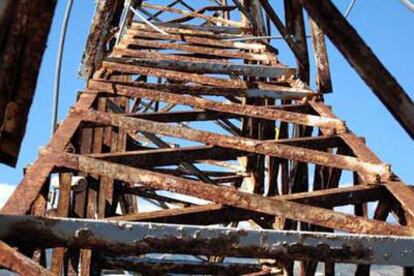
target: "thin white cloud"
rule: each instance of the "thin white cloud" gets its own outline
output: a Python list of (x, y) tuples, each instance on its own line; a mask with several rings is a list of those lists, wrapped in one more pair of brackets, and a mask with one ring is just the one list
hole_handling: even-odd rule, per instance
[(10, 196), (13, 192), (15, 190), (15, 186), (10, 185), (8, 184), (0, 183), (0, 208), (2, 208), (5, 203)]

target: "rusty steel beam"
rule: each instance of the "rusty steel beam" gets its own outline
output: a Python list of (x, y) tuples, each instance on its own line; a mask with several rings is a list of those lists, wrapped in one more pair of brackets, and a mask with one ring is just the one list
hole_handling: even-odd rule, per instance
[[(182, 24), (162, 23), (162, 22), (158, 25), (165, 31), (169, 34), (179, 34), (208, 37), (219, 38), (233, 37), (235, 35), (241, 35), (245, 33), (251, 33), (251, 29), (247, 28), (240, 28), (223, 26), (209, 25), (200, 26), (187, 24)], [(130, 30), (138, 30), (153, 31), (153, 29), (145, 24), (140, 22), (132, 22)]]
[(230, 160), (235, 159), (240, 156), (245, 154), (247, 154), (241, 151), (232, 151), (222, 148), (210, 146), (200, 146), (196, 147), (167, 148), (159, 149), (135, 151), (131, 151), (123, 153), (102, 153), (89, 155), (92, 157), (112, 162), (140, 167), (165, 166), (181, 163), (184, 159), (187, 162), (209, 159), (220, 160)]
[(156, 133), (163, 135), (194, 141), (213, 144), (217, 146), (277, 157), (285, 159), (289, 159), (303, 162), (307, 162), (321, 165), (359, 172), (367, 178), (367, 181), (375, 181), (379, 178), (384, 180), (388, 180), (390, 176), (390, 170), (388, 165), (384, 164), (375, 164), (363, 161), (357, 158), (342, 155), (338, 155), (302, 148), (294, 147), (286, 145), (246, 138), (229, 136), (177, 126), (173, 126), (163, 123), (159, 123), (117, 115), (93, 111), (72, 110), (73, 116), (80, 116), (82, 120), (102, 124), (117, 126), (131, 130), (129, 131)]
[[(185, 31), (179, 30), (178, 33), (187, 33), (196, 34), (208, 32), (218, 34), (222, 37), (224, 33), (225, 34), (231, 34), (235, 35), (249, 33), (253, 31), (249, 28), (241, 27), (237, 27), (218, 25), (204, 25), (202, 26), (194, 24), (185, 24), (175, 23), (161, 22), (156, 24), (158, 27), (162, 27), (164, 30), (168, 30), (168, 28), (176, 29), (182, 29)], [(143, 22), (138, 22), (136, 23), (140, 24)]]
[(0, 89), (1, 93), (0, 100), (0, 162), (12, 166), (16, 165), (20, 150), (21, 145), (26, 129), (29, 112), (35, 92), (36, 84), (43, 54), (46, 47), (49, 32), (56, 4), (56, 0), (23, 0), (19, 1), (5, 0), (1, 2), (0, 13)]
[(0, 268), (5, 268), (20, 275), (35, 276), (39, 275), (44, 276), (55, 275), (50, 273), (47, 269), (41, 266), (37, 263), (31, 259), (19, 252), (2, 241), (0, 241)]
[[(195, 166), (192, 163), (184, 161), (185, 162), (181, 162), (181, 166), (183, 167), (204, 182), (213, 184), (214, 182), (207, 176)], [(144, 137), (153, 143), (160, 148), (170, 148), (169, 144), (164, 142), (164, 141), (154, 134), (150, 133), (143, 133)], [(121, 113), (124, 111), (115, 105), (113, 106), (115, 114), (116, 113)], [(136, 136), (133, 132), (131, 136)]]
[(398, 226), (348, 215), (324, 209), (276, 199), (242, 192), (229, 188), (215, 186), (201, 182), (131, 167), (100, 160), (85, 156), (44, 151), (43, 155), (55, 157), (56, 162), (56, 166), (94, 174), (102, 175), (130, 183), (140, 183), (145, 185), (154, 189), (159, 189), (193, 196), (220, 204), (224, 204), (239, 208), (250, 210), (271, 215), (283, 217), (345, 231), (375, 234), (393, 234), (403, 236), (410, 236), (414, 233), (412, 228)]
[(355, 205), (361, 202), (367, 202), (380, 200), (384, 198), (387, 193), (385, 187), (381, 185), (359, 185), (357, 186), (344, 187), (336, 188), (332, 188), (291, 194), (276, 196), (273, 198), (284, 200), (292, 201), (313, 206), (318, 206), (327, 208), (350, 205)]
[[(413, 220), (413, 212), (412, 208), (414, 200), (413, 190), (403, 183), (399, 182), (391, 182), (387, 184), (387, 187), (390, 192), (400, 203), (403, 207), (406, 213), (406, 215), (411, 224)], [(356, 156), (362, 160), (378, 164), (382, 163), (380, 159), (367, 147), (363, 140), (359, 138), (352, 133), (348, 133), (340, 136), (344, 142), (351, 150), (354, 154)], [(331, 118), (337, 118), (328, 107), (321, 102), (314, 102), (312, 101), (309, 103), (319, 115), (324, 116)]]
[[(250, 88), (217, 87), (197, 85), (173, 84), (169, 83), (157, 84), (153, 83), (131, 82), (126, 83), (118, 82), (110, 82), (112, 83), (122, 85), (127, 85), (133, 87), (159, 91), (181, 94), (197, 95), (228, 96), (234, 96), (252, 98), (288, 99), (291, 98), (298, 99), (302, 99), (305, 97), (310, 97), (308, 98), (319, 95), (307, 89), (294, 88), (272, 84), (266, 84), (262, 82), (253, 82), (249, 83)], [(98, 88), (108, 82), (104, 80), (90, 80), (87, 86), (91, 89)], [(283, 106), (275, 106), (275, 108), (283, 108)]]
[(414, 139), (414, 104), (411, 98), (404, 90), (397, 81), (385, 67), (352, 26), (330, 0), (319, 0), (315, 1), (305, 0), (300, 1), (310, 16), (335, 45), (361, 77), (385, 106), (411, 137)]
[[(149, 212), (135, 213), (108, 218), (111, 220), (140, 221), (169, 223), (192, 224), (202, 225), (217, 224), (232, 221), (240, 221), (251, 218), (258, 218), (264, 214), (235, 208), (227, 207), (218, 204), (203, 205), (184, 208), (171, 209)], [(314, 206), (327, 207), (325, 208), (351, 205), (355, 205), (362, 202), (382, 200), (386, 198), (384, 186), (370, 186), (360, 185), (343, 188), (336, 188), (303, 193), (297, 193), (289, 195), (276, 196), (275, 199), (286, 200)], [(265, 219), (270, 219), (266, 215)]]
[(155, 253), (178, 253), (202, 255), (212, 255), (306, 260), (310, 259), (322, 261), (347, 262), (366, 264), (372, 263), (376, 264), (408, 266), (413, 265), (414, 253), (411, 249), (414, 247), (414, 239), (406, 237), (341, 234), (263, 230), (249, 230), (239, 229), (168, 225), (152, 223), (139, 223), (125, 222), (111, 223), (106, 221), (92, 220), (45, 218), (25, 216), (1, 216), (0, 239), (7, 241), (11, 244), (24, 244), (42, 248), (61, 246), (72, 248), (93, 248), (115, 253), (132, 253), (136, 254)]
[(80, 75), (85, 79), (90, 79), (95, 71), (100, 68), (103, 59), (105, 55), (106, 45), (111, 37), (113, 29), (115, 26), (115, 22), (119, 21), (122, 11), (123, 1), (117, 0), (104, 0), (96, 3), (96, 8), (94, 16), (87, 40), (82, 60)]
[(243, 81), (235, 79), (234, 80), (207, 76), (201, 74), (180, 72), (179, 71), (137, 66), (125, 64), (115, 63), (104, 61), (103, 64), (103, 68), (114, 72), (118, 72), (122, 74), (129, 74), (133, 75), (136, 74), (146, 76), (153, 76), (159, 78), (165, 78), (170, 80), (179, 81), (191, 82), (200, 84), (205, 85), (217, 86), (231, 88), (239, 87), (242, 88), (246, 88)]
[(408, 186), (401, 182), (387, 182), (385, 185), (386, 187), (389, 191), (401, 205), (401, 206), (405, 213), (405, 217), (407, 224), (408, 225), (412, 227), (414, 226), (414, 192), (412, 188)]
[(229, 50), (220, 49), (212, 47), (206, 47), (196, 46), (184, 44), (171, 43), (154, 41), (142, 39), (137, 39), (129, 39), (128, 42), (129, 47), (133, 47), (157, 49), (165, 49), (174, 50), (191, 53), (200, 54), (225, 58), (239, 59), (243, 59), (247, 60), (268, 62), (272, 61), (276, 62), (274, 55), (269, 53), (259, 53), (257, 54), (253, 53), (237, 52)]
[[(209, 159), (216, 160), (231, 160), (243, 155), (247, 155), (248, 153), (244, 151), (240, 151), (210, 146), (199, 146), (197, 147), (187, 147), (175, 148), (155, 149), (134, 151), (130, 151), (122, 153), (101, 153), (88, 155), (92, 157), (108, 161), (123, 164), (127, 164), (140, 167), (163, 166), (171, 165), (180, 163), (182, 160), (191, 161), (197, 161)], [(280, 139), (274, 142), (275, 143), (284, 144), (299, 147), (314, 149), (318, 149), (335, 148), (338, 144), (340, 142), (338, 137), (313, 137), (309, 138)]]
[[(296, 43), (298, 47), (303, 54), (302, 59), (297, 62), (298, 66), (298, 78), (304, 82), (309, 84), (310, 74), (309, 58), (306, 33), (302, 7), (299, 0), (285, 0), (284, 3), (285, 13), (286, 29), (292, 37)], [(288, 40), (286, 36), (284, 40)]]
[[(260, 219), (261, 214), (256, 213), (241, 209), (224, 207), (218, 204), (209, 204), (207, 205), (195, 206), (183, 208), (176, 208), (150, 212), (134, 213), (107, 218), (112, 221), (125, 221), (148, 222), (172, 223), (179, 224), (206, 225), (228, 223), (235, 221), (240, 221), (252, 219)], [(265, 218), (271, 218), (269, 216)]]
[[(68, 217), (70, 208), (70, 197), (72, 181), (72, 175), (67, 173), (63, 173), (59, 175), (59, 195), (56, 216), (61, 217)], [(50, 271), (54, 274), (58, 275), (62, 275), (62, 266), (63, 268), (65, 249), (63, 248), (55, 248), (52, 253), (51, 264)]]
[[(256, 50), (254, 51), (262, 50), (262, 51), (266, 50), (266, 45), (259, 43), (247, 43), (230, 41), (222, 39), (219, 40), (206, 37), (198, 36), (184, 35), (170, 34), (166, 35), (152, 31), (140, 30), (134, 30), (130, 29), (127, 33), (126, 39), (133, 38), (161, 39), (170, 41), (172, 40), (181, 41), (185, 42), (189, 44), (196, 44), (201, 45), (214, 46), (224, 48), (230, 48), (246, 50)], [(124, 42), (126, 46), (129, 43)]]
[[(54, 162), (46, 157), (39, 157), (33, 165), (28, 168), (25, 176), (11, 196), (0, 211), (1, 214), (16, 214), (23, 215), (27, 213), (30, 209), (54, 167)], [(79, 119), (70, 116), (64, 120), (57, 130), (46, 148), (54, 151), (63, 152), (71, 141), (81, 123)], [(82, 109), (89, 109), (95, 101), (97, 96), (96, 94), (82, 94), (77, 104), (77, 108)]]
[[(348, 146), (355, 156), (365, 161), (379, 164), (383, 162), (370, 150), (362, 139), (350, 132), (345, 134), (340, 135), (341, 138), (347, 146)], [(309, 101), (308, 103), (315, 112), (320, 116), (331, 118), (337, 118), (329, 106), (320, 101)], [(325, 129), (321, 129), (322, 134), (323, 133), (328, 135), (329, 131)]]
[(251, 105), (241, 104), (234, 103), (230, 104), (214, 101), (193, 96), (181, 95), (174, 93), (162, 92), (134, 87), (132, 86), (98, 82), (90, 83), (89, 88), (94, 90), (108, 92), (129, 97), (144, 98), (176, 104), (188, 105), (196, 108), (210, 110), (219, 112), (235, 114), (247, 117), (252, 117), (269, 120), (278, 120), (291, 123), (318, 127), (325, 128), (334, 128), (338, 134), (346, 132), (346, 128), (344, 122), (340, 120), (311, 115), (294, 113), (294, 112), (273, 109)]
[(174, 60), (160, 59), (156, 60), (150, 59), (124, 58), (114, 57), (109, 57), (105, 59), (108, 62), (155, 68), (164, 69), (171, 69), (183, 72), (190, 72), (202, 74), (208, 73), (232, 75), (236, 75), (269, 78), (278, 78), (285, 74), (291, 75), (295, 73), (295, 69), (282, 66), (270, 66), (223, 63), (224, 64), (209, 62), (198, 62), (178, 60)]
[(119, 45), (112, 51), (111, 56), (116, 57), (144, 58), (151, 59), (162, 59), (174, 61), (182, 61), (185, 55), (185, 60), (189, 61), (198, 62), (227, 64), (231, 62), (226, 58), (208, 58), (201, 55), (193, 54), (187, 54), (187, 55), (180, 53), (175, 53), (167, 54), (145, 50), (146, 49), (133, 49), (127, 48), (128, 44), (124, 45)]
[[(381, 200), (388, 199), (386, 189), (381, 185), (356, 185), (356, 186), (333, 188), (315, 191), (275, 196), (276, 199), (292, 201), (318, 207), (323, 207), (327, 208), (350, 205), (356, 205), (362, 203)], [(137, 186), (132, 187), (120, 187), (120, 192), (135, 194), (139, 196), (146, 196), (150, 198), (158, 199), (163, 201), (180, 202), (180, 200), (169, 197), (165, 195), (161, 196), (155, 193), (151, 194), (146, 193), (146, 191), (154, 192), (155, 190), (148, 188)], [(181, 200), (181, 202), (185, 202), (185, 200)]]
[(317, 77), (316, 81), (318, 88), (317, 92), (324, 93), (328, 93), (332, 92), (332, 84), (327, 49), (325, 39), (325, 35), (317, 25), (311, 18), (310, 20), (312, 43), (317, 71)]

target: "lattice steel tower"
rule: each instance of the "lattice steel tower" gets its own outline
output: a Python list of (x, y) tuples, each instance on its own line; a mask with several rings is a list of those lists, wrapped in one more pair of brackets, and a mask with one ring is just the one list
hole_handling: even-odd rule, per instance
[[(53, 274), (60, 275), (113, 273), (127, 271), (145, 275), (176, 274), (249, 275), (314, 275), (317, 270), (334, 276), (337, 263), (356, 264), (356, 275), (369, 275), (371, 264), (401, 266), (406, 275), (413, 275), (414, 259), (414, 190), (400, 180), (346, 125), (324, 102), (324, 94), (332, 91), (325, 39), (326, 34), (412, 137), (414, 132), (412, 101), (330, 1), (284, 0), (284, 21), (268, 0), (200, 1), (133, 1), (103, 0), (98, 3), (83, 59), (82, 76), (87, 79), (87, 85), (47, 146), (41, 150), (37, 161), (28, 168), (20, 185), (1, 211), (0, 222), (0, 265), (25, 275)], [(297, 61), (296, 69), (284, 65), (271, 41), (279, 34), (291, 49)], [(310, 66), (316, 70), (316, 89), (311, 89)], [(351, 206), (352, 213), (341, 212), (340, 206)], [(50, 179), (57, 177), (59, 186), (50, 186)], [(308, 44), (312, 45), (314, 59), (309, 57)], [(374, 215), (368, 212), (368, 203), (374, 208)], [(391, 213), (396, 219), (386, 220)]]

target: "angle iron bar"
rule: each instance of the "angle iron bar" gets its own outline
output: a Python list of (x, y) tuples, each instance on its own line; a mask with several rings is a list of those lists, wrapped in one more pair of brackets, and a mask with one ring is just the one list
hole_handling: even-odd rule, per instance
[[(158, 49), (166, 49), (198, 54), (213, 56), (224, 57), (236, 59), (245, 59), (254, 61), (258, 61), (267, 62), (272, 61), (276, 62), (276, 59), (274, 55), (266, 52), (262, 53), (250, 53), (240, 52), (209, 47), (196, 46), (192, 45), (163, 42), (161, 42), (143, 39), (137, 39), (129, 39), (127, 42), (130, 47), (144, 47)], [(123, 45), (123, 42), (120, 43)]]
[[(17, 187), (11, 196), (0, 211), (1, 214), (18, 214), (22, 215), (28, 212), (32, 204), (38, 196), (45, 182), (52, 171), (54, 165), (52, 160), (48, 158), (39, 157), (33, 165), (27, 170), (24, 178)], [(67, 146), (76, 132), (81, 123), (78, 117), (76, 118), (69, 116), (62, 123), (57, 130), (46, 148), (50, 150), (60, 152), (64, 151)], [(88, 109), (93, 105), (97, 97), (97, 94), (83, 93), (75, 106), (80, 109)]]
[(329, 261), (349, 263), (409, 266), (414, 266), (414, 238), (410, 237), (382, 236), (304, 232), (265, 230), (248, 230), (217, 227), (213, 228), (198, 226), (172, 225), (153, 223), (110, 222), (101, 220), (50, 218), (26, 216), (2, 216), (0, 218), (0, 239), (16, 245), (21, 244), (44, 248), (59, 246), (73, 248), (93, 248), (115, 253), (125, 252), (138, 254), (153, 253), (178, 253), (204, 255), (213, 255), (246, 257), (275, 258)]
[[(239, 36), (245, 33), (251, 33), (251, 30), (246, 28), (240, 28), (221, 26), (201, 26), (186, 24), (159, 23), (161, 24), (157, 24), (161, 26), (170, 34), (181, 34), (198, 36), (202, 36), (214, 38), (225, 38), (230, 37)], [(144, 31), (152, 30), (151, 28), (140, 22), (133, 22), (130, 28), (132, 30), (146, 30)]]
[(390, 179), (390, 166), (386, 164), (375, 164), (352, 157), (348, 156), (331, 154), (324, 152), (258, 140), (240, 137), (233, 137), (200, 130), (186, 128), (178, 126), (174, 126), (164, 123), (159, 123), (140, 119), (130, 118), (122, 115), (93, 111), (73, 110), (72, 113), (81, 117), (83, 121), (116, 126), (127, 129), (132, 132), (144, 132), (153, 133), (200, 142), (209, 143), (213, 145), (261, 154), (304, 162), (306, 162), (353, 171), (359, 172), (374, 182), (380, 179), (385, 181)]
[(250, 42), (252, 43), (235, 42), (224, 40), (205, 37), (194, 36), (182, 34), (183, 35), (174, 34), (164, 35), (157, 33), (148, 31), (140, 30), (132, 30), (130, 29), (127, 33), (125, 44), (129, 43), (128, 42), (127, 38), (131, 38), (138, 37), (143, 38), (171, 40), (182, 41), (186, 43), (207, 45), (209, 46), (224, 47), (248, 50), (262, 51), (266, 50), (266, 45), (260, 43)]
[(172, 69), (184, 72), (203, 73), (226, 74), (230, 74), (255, 77), (272, 78), (276, 78), (280, 77), (286, 73), (294, 74), (295, 69), (281, 66), (267, 66), (243, 64), (234, 64), (206, 63), (189, 61), (160, 59), (156, 60), (151, 59), (147, 59), (108, 57), (105, 61), (111, 62), (155, 68), (164, 69)]
[(155, 189), (166, 190), (171, 192), (193, 196), (206, 200), (218, 203), (271, 215), (285, 217), (291, 219), (349, 232), (357, 233), (384, 234), (404, 236), (412, 236), (414, 232), (412, 228), (382, 222), (354, 216), (334, 211), (286, 201), (238, 191), (230, 188), (215, 186), (198, 181), (186, 179), (178, 177), (117, 164), (104, 161), (80, 155), (52, 152), (44, 150), (41, 155), (54, 158), (56, 167), (105, 176), (130, 183), (139, 183)]
[[(17, 249), (11, 247), (7, 244), (0, 240), (0, 267), (5, 268), (9, 270), (17, 273), (20, 275), (35, 276), (39, 275), (46, 276), (53, 275), (53, 274), (33, 260), (21, 253), (17, 251)], [(0, 221), (0, 225), (2, 224)]]
[[(309, 97), (318, 96), (318, 94), (306, 89), (300, 89), (277, 85), (267, 85), (261, 82), (253, 83), (255, 82), (249, 83), (250, 88), (234, 88), (218, 87), (195, 85), (171, 84), (161, 84), (132, 82), (110, 82), (102, 80), (90, 80), (88, 83), (88, 88), (99, 90), (99, 87), (103, 87), (106, 86), (109, 91), (113, 91), (112, 86), (115, 85), (127, 85), (127, 86), (139, 88), (179, 94), (199, 95), (226, 96), (232, 96), (252, 98), (288, 99), (289, 97), (293, 98), (302, 99), (305, 97)], [(279, 108), (281, 106), (274, 106), (275, 108)], [(104, 91), (107, 89), (100, 88)]]
[(100, 91), (110, 92), (128, 97), (147, 98), (159, 101), (164, 101), (169, 103), (189, 105), (195, 108), (210, 110), (218, 112), (231, 113), (237, 114), (242, 116), (259, 118), (269, 120), (278, 120), (290, 123), (325, 128), (331, 128), (335, 129), (337, 133), (342, 133), (346, 132), (346, 128), (345, 123), (341, 120), (306, 114), (301, 114), (293, 112), (251, 105), (245, 105), (233, 103), (231, 104), (210, 100), (188, 95), (182, 95), (174, 93), (162, 92), (134, 87), (132, 86), (94, 82), (96, 83), (90, 83), (90, 89), (96, 89)]

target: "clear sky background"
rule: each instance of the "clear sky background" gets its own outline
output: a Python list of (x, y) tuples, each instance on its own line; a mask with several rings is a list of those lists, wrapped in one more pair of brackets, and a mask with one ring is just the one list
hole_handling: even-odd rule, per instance
[[(333, 46), (329, 43), (329, 56), (334, 89), (334, 93), (326, 96), (326, 103), (333, 105), (333, 110), (357, 135), (365, 137), (369, 146), (384, 162), (392, 164), (393, 171), (397, 174), (408, 184), (414, 184), (414, 143), (370, 90)], [(412, 99), (414, 96), (414, 14), (401, 4), (399, 0), (361, 0), (356, 2), (355, 8), (349, 17), (351, 23), (405, 89)], [(2, 200), (22, 178), (22, 169), (37, 158), (39, 147), (46, 145), (50, 138), (50, 131), (52, 108), (54, 69), (60, 29), (66, 1), (59, 0), (46, 52), (44, 57), (33, 103), (30, 113), (26, 135), (24, 139), (17, 167), (11, 168), (0, 164), (0, 205)], [(75, 0), (69, 27), (63, 63), (59, 119), (62, 120), (66, 115), (70, 106), (75, 103), (76, 92), (82, 90), (85, 85), (84, 81), (77, 74), (83, 50), (94, 10), (94, 0)], [(275, 41), (274, 45), (279, 48), (281, 61), (293, 66), (295, 61), (283, 41)], [(346, 10), (349, 0), (338, 0), (334, 1), (341, 10)], [(272, 2), (277, 10), (282, 0), (273, 0)]]

